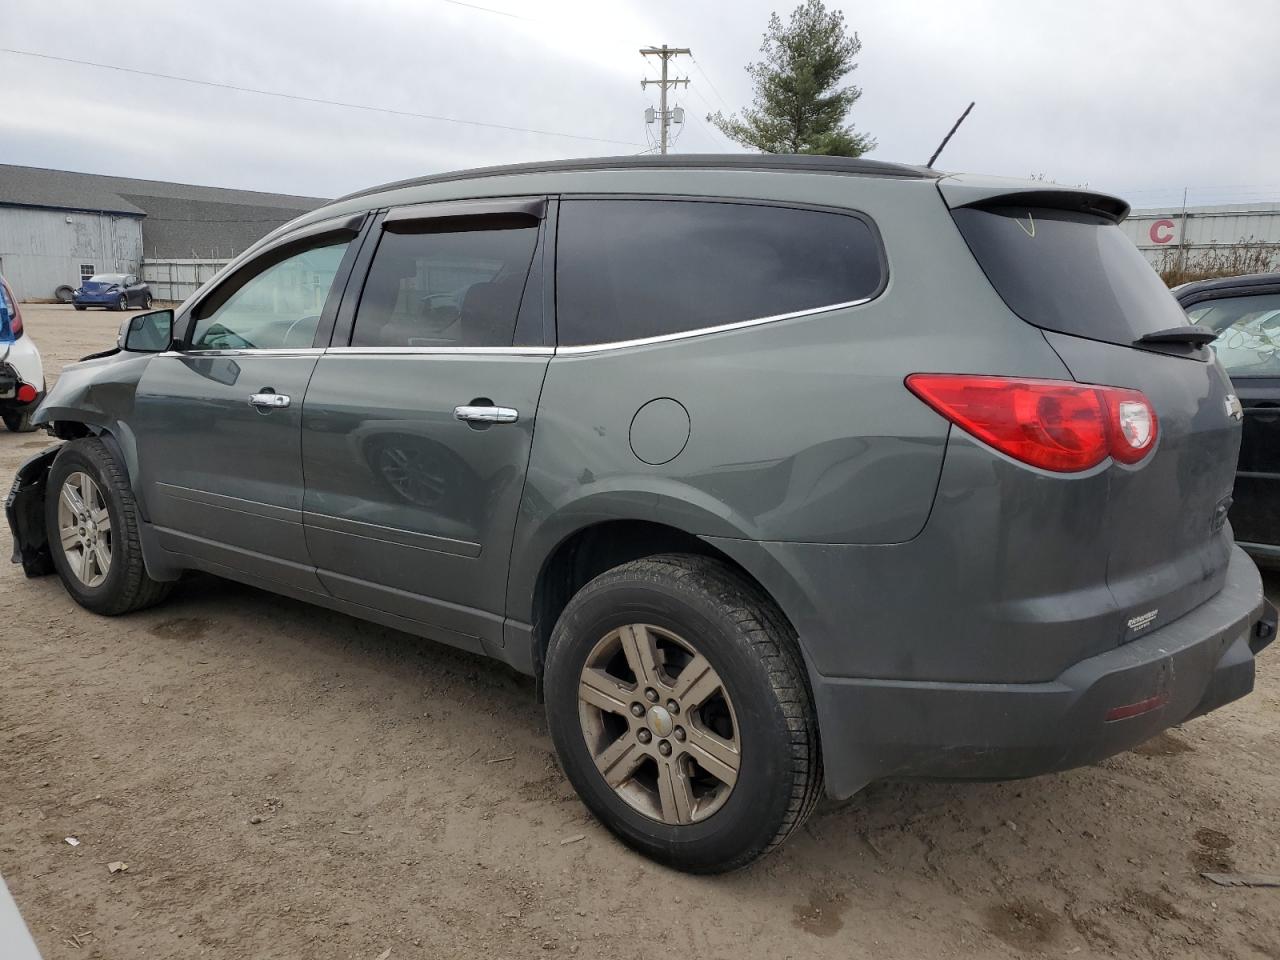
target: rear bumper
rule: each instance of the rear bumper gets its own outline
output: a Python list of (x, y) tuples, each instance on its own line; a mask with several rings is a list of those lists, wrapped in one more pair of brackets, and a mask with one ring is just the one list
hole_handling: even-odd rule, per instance
[[(870, 782), (884, 778), (975, 779), (1020, 778), (1088, 764), (1136, 746), (1166, 728), (1246, 695), (1253, 689), (1255, 656), (1275, 635), (1276, 610), (1264, 598), (1258, 570), (1242, 550), (1233, 547), (1224, 588), (1210, 600), (1154, 633), (1077, 663), (1051, 681), (1032, 683), (955, 683), (815, 677), (814, 692), (820, 720), (829, 794), (849, 797)], [(1123, 719), (1108, 719), (1108, 713), (1127, 706), (1138, 713)]]

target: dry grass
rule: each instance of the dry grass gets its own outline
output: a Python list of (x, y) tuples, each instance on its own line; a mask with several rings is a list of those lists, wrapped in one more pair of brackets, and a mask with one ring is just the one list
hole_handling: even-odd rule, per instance
[(1280, 243), (1268, 243), (1249, 238), (1235, 243), (1205, 250), (1195, 251), (1172, 248), (1164, 250), (1156, 270), (1167, 285), (1173, 287), (1187, 282), (1211, 278), (1268, 272), (1280, 266)]

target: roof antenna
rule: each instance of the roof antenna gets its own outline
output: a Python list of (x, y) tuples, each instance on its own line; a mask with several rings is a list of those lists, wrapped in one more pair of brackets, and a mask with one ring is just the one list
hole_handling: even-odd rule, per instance
[(969, 104), (943, 139), (927, 163), (925, 168), (932, 168), (935, 162), (956, 131), (966, 118), (975, 105), (974, 101)]

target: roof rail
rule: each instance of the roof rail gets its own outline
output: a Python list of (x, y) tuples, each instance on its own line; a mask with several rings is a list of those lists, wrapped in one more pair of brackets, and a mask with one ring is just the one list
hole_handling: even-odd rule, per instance
[(559, 160), (477, 168), (406, 179), (358, 191), (339, 198), (334, 203), (401, 188), (473, 179), (526, 174), (608, 170), (659, 169), (705, 169), (782, 171), (912, 179), (938, 179), (942, 174), (922, 167), (856, 158), (816, 155), (744, 154), (686, 154), (659, 156), (628, 156)]

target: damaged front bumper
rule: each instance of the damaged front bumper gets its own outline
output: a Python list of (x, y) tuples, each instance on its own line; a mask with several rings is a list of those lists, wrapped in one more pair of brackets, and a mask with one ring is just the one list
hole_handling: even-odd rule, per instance
[(5, 502), (5, 511), (13, 539), (12, 562), (21, 564), (27, 577), (43, 576), (54, 572), (45, 523), (45, 503), (49, 470), (61, 445), (55, 445), (28, 460), (19, 468)]

